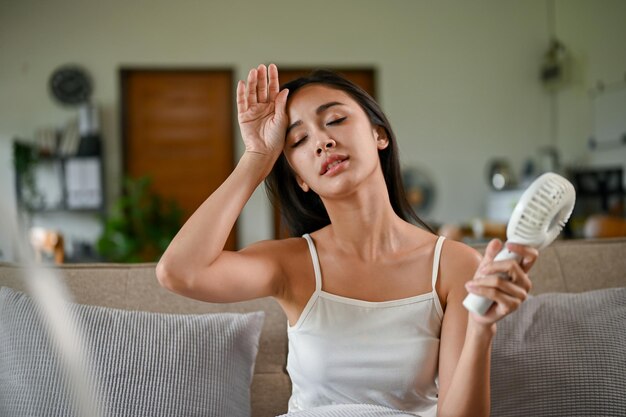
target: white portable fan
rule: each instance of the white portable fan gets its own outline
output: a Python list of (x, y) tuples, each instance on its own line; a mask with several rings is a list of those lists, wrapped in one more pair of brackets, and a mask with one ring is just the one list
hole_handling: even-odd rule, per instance
[[(575, 190), (572, 184), (564, 178), (554, 173), (548, 172), (536, 179), (522, 195), (511, 216), (507, 229), (507, 242), (533, 247), (538, 249), (542, 249), (549, 245), (558, 235), (567, 222), (573, 210), (575, 201)], [(462, 303), (470, 311), (483, 316), (493, 303), (490, 299), (474, 294), (469, 294)], [(494, 261), (513, 259), (520, 260), (520, 256), (505, 247), (495, 256)]]

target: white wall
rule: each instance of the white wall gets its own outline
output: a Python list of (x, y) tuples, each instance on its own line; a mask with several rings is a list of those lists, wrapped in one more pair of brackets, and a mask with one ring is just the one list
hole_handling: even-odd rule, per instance
[[(125, 66), (200, 66), (233, 67), (238, 78), (244, 78), (248, 68), (262, 62), (287, 66), (322, 65), (337, 66), (370, 65), (377, 69), (379, 99), (394, 127), (400, 143), (403, 165), (419, 165), (431, 175), (437, 186), (438, 197), (430, 221), (464, 221), (483, 214), (488, 190), (485, 178), (485, 163), (494, 156), (507, 157), (518, 170), (525, 159), (536, 156), (537, 148), (551, 143), (550, 98), (538, 83), (538, 69), (549, 39), (547, 0), (475, 0), (471, 1), (399, 0), (388, 2), (361, 0), (300, 2), (287, 0), (254, 2), (240, 0), (221, 2), (151, 0), (94, 2), (56, 0), (52, 2), (0, 0), (0, 90), (4, 99), (0, 103), (0, 135), (31, 137), (39, 126), (61, 126), (76, 113), (55, 104), (47, 93), (46, 83), (52, 71), (61, 64), (75, 62), (87, 68), (95, 79), (95, 100), (102, 106), (109, 202), (116, 197), (121, 173), (118, 70)], [(626, 69), (622, 57), (626, 31), (618, 17), (626, 15), (626, 1), (563, 0), (557, 2), (557, 30), (563, 32), (563, 41), (580, 55), (591, 74), (610, 78)], [(568, 160), (579, 160), (587, 153), (579, 138), (588, 136), (587, 110), (582, 93), (590, 80), (587, 73), (580, 76), (580, 86), (558, 94), (558, 145)], [(271, 209), (260, 189), (247, 205), (240, 221), (240, 243), (245, 244), (272, 236)]]
[[(559, 36), (571, 49), (575, 65), (573, 81), (570, 87), (558, 94), (558, 144), (566, 159), (577, 165), (622, 165), (626, 172), (626, 147), (589, 152), (587, 148), (587, 140), (594, 129), (592, 117), (594, 110), (590, 91), (600, 82), (606, 85), (621, 85), (626, 88), (626, 2), (622, 0), (557, 0), (556, 29)], [(626, 107), (623, 112), (626, 119)]]

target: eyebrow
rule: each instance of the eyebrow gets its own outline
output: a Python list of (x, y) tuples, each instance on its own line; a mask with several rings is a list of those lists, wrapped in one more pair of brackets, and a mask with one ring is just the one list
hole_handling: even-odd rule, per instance
[[(315, 113), (318, 115), (326, 110), (331, 107), (338, 105), (344, 105), (344, 103), (333, 101), (334, 102), (329, 102), (321, 105), (316, 109)], [(291, 130), (296, 127), (302, 124), (302, 123), (301, 119), (291, 124), (287, 129), (285, 135), (288, 135)]]

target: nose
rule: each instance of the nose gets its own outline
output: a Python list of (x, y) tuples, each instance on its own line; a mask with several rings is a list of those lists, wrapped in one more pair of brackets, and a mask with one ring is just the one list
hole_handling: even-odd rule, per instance
[(328, 150), (333, 148), (336, 146), (336, 142), (331, 138), (326, 138), (323, 140), (321, 140), (318, 144), (316, 151), (317, 155), (321, 155), (324, 150)]

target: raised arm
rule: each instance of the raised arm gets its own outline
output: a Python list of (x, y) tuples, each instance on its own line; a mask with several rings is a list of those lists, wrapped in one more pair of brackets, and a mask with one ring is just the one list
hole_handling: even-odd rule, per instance
[(278, 70), (273, 64), (267, 68), (263, 65), (249, 71), (247, 85), (240, 81), (237, 86), (237, 98), (238, 120), (245, 147), (245, 151), (234, 170), (222, 185), (204, 201), (178, 232), (159, 261), (156, 271), (159, 283), (172, 291), (190, 297), (212, 302), (230, 302), (279, 294), (282, 284), (280, 267), (271, 255), (275, 252), (277, 242), (261, 242), (237, 252), (224, 251), (225, 242), (244, 206), (258, 186), (268, 174), (283, 148), (287, 123), (285, 109), (288, 90), (279, 91)]

